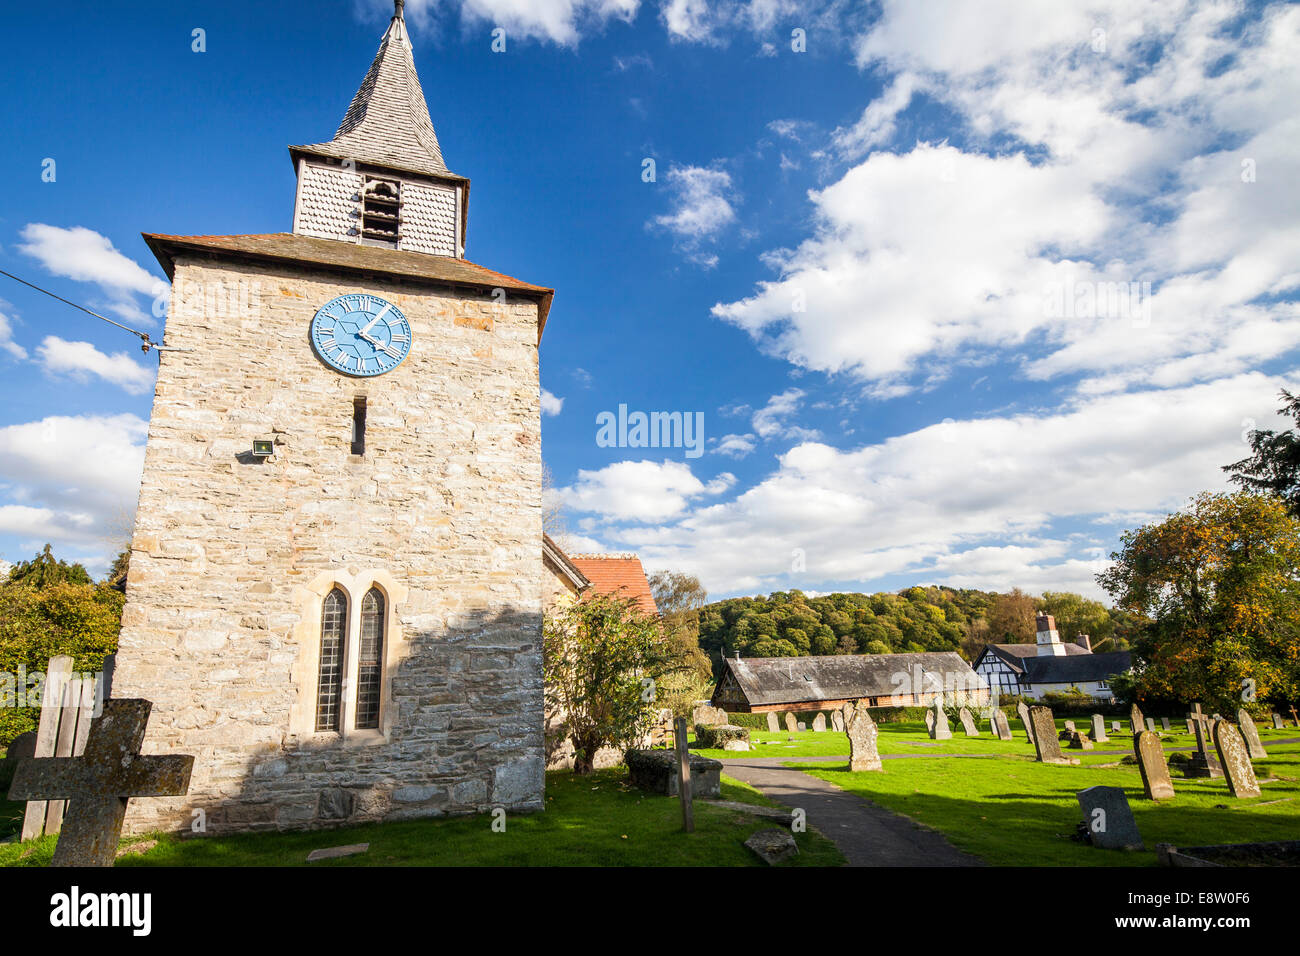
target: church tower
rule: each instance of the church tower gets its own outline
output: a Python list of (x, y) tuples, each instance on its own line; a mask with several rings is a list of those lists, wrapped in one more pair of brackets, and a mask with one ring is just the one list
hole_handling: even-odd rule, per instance
[(190, 793), (184, 798), (132, 802), (127, 828), (230, 831), (293, 828), (543, 806), (542, 531), (538, 347), (553, 291), (478, 266), (465, 258), (469, 180), (449, 171), (426, 106), (399, 0), (381, 46), (331, 141), (289, 148), (298, 176), (292, 232), (266, 235), (144, 236), (174, 284), (148, 437), (113, 694), (155, 702), (144, 751), (196, 756)]

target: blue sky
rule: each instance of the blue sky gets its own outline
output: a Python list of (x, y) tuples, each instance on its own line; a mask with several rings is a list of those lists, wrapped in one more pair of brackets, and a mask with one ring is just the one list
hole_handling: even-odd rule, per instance
[[(572, 550), (636, 550), (647, 566), (696, 572), (715, 597), (783, 588), (877, 590), (916, 584), (1087, 591), (1121, 533), (1225, 482), (1219, 466), (1246, 455), (1245, 430), (1273, 425), (1278, 389), (1296, 381), (1300, 269), (1300, 11), (1295, 6), (1221, 3), (847, 3), (840, 0), (442, 0), (406, 5), (427, 100), (450, 168), (473, 179), (467, 257), (558, 292), (542, 348), (544, 450)], [(392, 9), (383, 0), (323, 2), (12, 6), (3, 15), (8, 93), (0, 107), (8, 144), (0, 159), (10, 196), (0, 209), (0, 267), (159, 336), (160, 273), (138, 233), (225, 234), (288, 231), (295, 186), (286, 146), (329, 139), (369, 64)], [(0, 558), (18, 561), (47, 541), (100, 572), (129, 534), (156, 365), (128, 335), (0, 278)], [(705, 449), (601, 447), (595, 417), (619, 409), (703, 414)], [(506, 52), (492, 52), (493, 30), (505, 30)]]

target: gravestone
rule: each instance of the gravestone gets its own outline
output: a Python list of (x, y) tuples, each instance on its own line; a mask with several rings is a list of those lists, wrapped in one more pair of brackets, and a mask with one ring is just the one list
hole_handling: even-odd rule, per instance
[(1273, 712), (1272, 717), (1273, 729), (1285, 729), (1285, 723), (1281, 715)]
[(787, 712), (785, 716), (784, 721), (787, 732), (794, 733), (798, 732), (799, 728), (798, 723), (793, 713)]
[(1237, 715), (1238, 724), (1247, 749), (1248, 754), (1251, 760), (1267, 758), (1267, 754), (1254, 721), (1250, 714), (1243, 708), (1238, 710)]
[(1070, 734), (1068, 747), (1072, 749), (1093, 750), (1094, 746), (1091, 740), (1086, 733), (1075, 731)]
[(1168, 717), (1161, 717), (1161, 727), (1164, 732), (1171, 732), (1171, 726), (1170, 721)]
[(1292, 720), (1296, 727), (1300, 727), (1300, 714), (1298, 714), (1296, 708), (1293, 704), (1290, 709)]
[(947, 717), (940, 702), (936, 700), (932, 708), (934, 719), (932, 734), (932, 739), (939, 740), (950, 740), (952, 736)]
[(1111, 726), (1111, 732), (1117, 733), (1121, 733), (1121, 723), (1118, 721), (1112, 721)]
[(1071, 763), (1061, 752), (1056, 732), (1053, 713), (1050, 708), (1042, 706), (1029, 707), (1029, 712), (1038, 762), (1061, 764)]
[(797, 722), (797, 729), (800, 733), (807, 730), (807, 726), (805, 722), (799, 721), (801, 722)]
[(778, 718), (775, 712), (768, 711), (766, 717), (768, 732), (774, 733), (778, 733), (780, 729), (780, 726)]
[(1109, 739), (1105, 729), (1105, 722), (1101, 714), (1092, 714), (1091, 721), (1092, 739), (1097, 742), (1107, 742)]
[(694, 707), (692, 715), (692, 725), (697, 726), (723, 726), (729, 724), (729, 718), (724, 709), (705, 704)]
[(775, 866), (790, 858), (798, 855), (799, 851), (793, 835), (787, 830), (771, 828), (757, 831), (745, 841), (744, 845), (770, 866)]
[(1197, 750), (1185, 768), (1184, 775), (1190, 778), (1204, 778), (1217, 779), (1223, 776), (1222, 770), (1211, 748), (1208, 723), (1199, 703), (1193, 703), (1191, 716), (1196, 737)]
[(1193, 735), (1195, 731), (1194, 728), (1194, 723), (1192, 719), (1188, 718), (1185, 721), (1185, 730), (1188, 735)]
[(990, 722), (992, 732), (997, 739), (1005, 741), (1009, 741), (1013, 739), (1013, 735), (1006, 714), (1000, 709), (995, 709)]
[(35, 757), (37, 740), (38, 735), (36, 731), (29, 731), (20, 734), (11, 741), (6, 749), (5, 760), (16, 761), (20, 759)]
[(1095, 786), (1076, 793), (1076, 797), (1083, 812), (1084, 820), (1092, 845), (1104, 849), (1143, 850), (1143, 843), (1132, 812), (1122, 788), (1103, 786)]
[(845, 732), (846, 727), (842, 711), (838, 710), (832, 712), (832, 727), (837, 732)]
[(1033, 724), (1030, 715), (1029, 707), (1023, 701), (1019, 701), (1016, 708), (1018, 716), (1026, 733), (1027, 741), (1032, 744), (1034, 741)]
[(1155, 723), (1154, 718), (1145, 718), (1145, 729), (1149, 732), (1156, 732)]
[(316, 862), (320, 860), (340, 858), (358, 855), (368, 852), (370, 843), (361, 843), (328, 848), (317, 849), (310, 852), (307, 857), (307, 862)]
[(179, 796), (188, 792), (194, 757), (189, 755), (143, 756), (140, 751), (152, 705), (147, 699), (105, 700), (101, 716), (92, 721), (82, 757), (27, 758), (18, 765), (9, 793), (10, 800), (68, 800), (68, 804), (51, 865), (55, 866), (113, 866), (128, 801), (132, 797)]
[(1136, 703), (1131, 704), (1129, 721), (1131, 733), (1136, 736), (1144, 727), (1144, 718), (1142, 712)]
[(1135, 740), (1135, 751), (1145, 793), (1148, 799), (1155, 800), (1171, 799), (1175, 796), (1159, 737), (1154, 732), (1140, 731)]
[(935, 719), (933, 710), (927, 709), (925, 716), (925, 722), (928, 736), (933, 740), (934, 734)]
[(980, 736), (980, 732), (976, 723), (969, 710), (965, 707), (961, 707), (959, 711), (959, 718), (966, 736), (971, 737)]
[(814, 719), (812, 726), (812, 730), (815, 732), (821, 733), (826, 731), (826, 722), (825, 715), (819, 712)]
[(1076, 731), (1077, 729), (1076, 725), (1073, 719), (1068, 719), (1064, 721), (1064, 728), (1066, 732), (1072, 733)]
[(850, 771), (874, 771), (883, 770), (877, 747), (878, 730), (864, 701), (859, 701), (848, 721), (846, 729), (850, 744)]
[(1224, 720), (1218, 720), (1213, 723), (1214, 741), (1229, 789), (1233, 796), (1239, 798), (1259, 797), (1261, 793), (1246, 746), (1236, 727)]

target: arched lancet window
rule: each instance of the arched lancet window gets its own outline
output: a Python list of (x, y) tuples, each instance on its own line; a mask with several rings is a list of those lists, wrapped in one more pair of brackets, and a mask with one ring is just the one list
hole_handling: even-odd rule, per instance
[(340, 731), (340, 724), (342, 683), (344, 650), (347, 642), (347, 598), (343, 591), (336, 587), (326, 597), (323, 603), (322, 616), (318, 690), (316, 713), (316, 731)]
[(379, 588), (371, 588), (364, 597), (361, 607), (361, 625), (358, 662), (356, 729), (378, 729), (379, 725), (384, 634), (385, 626), (385, 599)]

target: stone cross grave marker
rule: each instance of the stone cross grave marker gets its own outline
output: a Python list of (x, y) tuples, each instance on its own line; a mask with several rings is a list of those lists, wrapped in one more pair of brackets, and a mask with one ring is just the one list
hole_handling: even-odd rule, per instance
[(1237, 713), (1237, 722), (1246, 745), (1248, 754), (1251, 760), (1267, 758), (1267, 753), (1263, 745), (1253, 718), (1245, 709), (1241, 708)]
[(846, 731), (850, 744), (850, 771), (878, 771), (883, 769), (877, 746), (878, 729), (870, 715), (866, 702), (860, 700), (854, 708), (847, 722)]
[(1210, 746), (1208, 721), (1199, 703), (1193, 703), (1191, 717), (1193, 721), (1197, 744), (1197, 751), (1187, 765), (1185, 775), (1190, 778), (1204, 778), (1217, 779), (1223, 776), (1222, 770), (1215, 756), (1211, 751)]
[(1214, 721), (1213, 728), (1214, 742), (1230, 791), (1234, 797), (1241, 798), (1259, 797), (1261, 793), (1246, 746), (1238, 729), (1226, 720)]
[(1106, 732), (1104, 718), (1099, 714), (1093, 714), (1091, 717), (1091, 733), (1092, 739), (1096, 742), (1107, 742), (1109, 738)]
[(1018, 716), (1026, 733), (1027, 741), (1032, 744), (1034, 740), (1033, 726), (1030, 714), (1029, 708), (1023, 701), (1019, 701), (1016, 708)]
[(1175, 796), (1159, 736), (1153, 732), (1140, 731), (1135, 740), (1135, 751), (1145, 793), (1148, 799), (1155, 800), (1171, 799)]
[(1071, 762), (1061, 753), (1053, 713), (1050, 708), (1042, 706), (1032, 706), (1029, 711), (1038, 762), (1064, 764)]
[(971, 737), (980, 736), (980, 732), (976, 723), (969, 710), (964, 706), (959, 709), (959, 718), (966, 736)]
[(812, 730), (815, 732), (821, 733), (826, 731), (826, 719), (824, 713), (818, 712), (814, 720), (812, 726)]
[(784, 721), (787, 732), (792, 733), (797, 733), (799, 728), (797, 720), (792, 712), (787, 712), (785, 715)]
[(779, 732), (780, 726), (776, 713), (769, 711), (766, 716), (767, 726), (768, 731), (774, 733)]
[(1104, 849), (1143, 849), (1143, 843), (1132, 811), (1122, 788), (1103, 786), (1095, 786), (1078, 792), (1076, 797), (1082, 810), (1092, 845)]
[(1161, 727), (1164, 732), (1171, 732), (1171, 726), (1170, 721), (1168, 717), (1161, 717)]
[(932, 738), (936, 740), (947, 740), (952, 738), (952, 734), (941, 701), (936, 700), (933, 706), (934, 722)]
[(1300, 714), (1297, 713), (1297, 709), (1293, 704), (1289, 710), (1293, 722), (1295, 726), (1300, 727)]
[(1136, 736), (1144, 727), (1144, 718), (1142, 712), (1136, 703), (1131, 704), (1129, 721), (1131, 733)]
[(1005, 741), (1009, 741), (1013, 739), (1012, 733), (1008, 719), (1005, 713), (999, 708), (994, 708), (990, 722), (992, 732), (997, 739)]
[(102, 715), (92, 722), (83, 757), (26, 758), (17, 768), (9, 793), (10, 800), (68, 800), (68, 805), (51, 865), (58, 866), (112, 866), (129, 798), (184, 795), (188, 790), (194, 758), (188, 755), (144, 756), (140, 754), (152, 702), (140, 699), (105, 700)]
[(1272, 717), (1273, 729), (1285, 729), (1285, 723), (1281, 715), (1273, 712)]
[(837, 732), (845, 732), (846, 728), (843, 713), (839, 710), (832, 711), (832, 727)]

